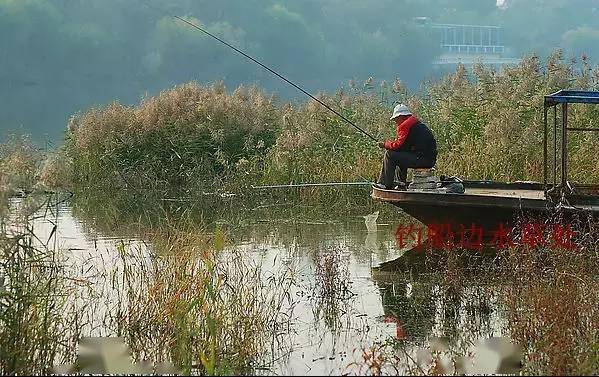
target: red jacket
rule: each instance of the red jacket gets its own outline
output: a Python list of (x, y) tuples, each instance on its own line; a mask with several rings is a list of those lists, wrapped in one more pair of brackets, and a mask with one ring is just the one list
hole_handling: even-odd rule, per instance
[(416, 125), (420, 121), (413, 115), (397, 126), (396, 133), (397, 131), (397, 136), (395, 140), (386, 140), (384, 143), (384, 148), (390, 150), (398, 150), (402, 145), (405, 141), (409, 133), (412, 126)]

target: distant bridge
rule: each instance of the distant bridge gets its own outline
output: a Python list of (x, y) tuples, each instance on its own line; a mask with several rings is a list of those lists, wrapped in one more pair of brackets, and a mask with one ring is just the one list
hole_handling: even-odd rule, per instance
[(480, 62), (486, 65), (492, 65), (499, 67), (506, 65), (517, 65), (522, 59), (506, 56), (506, 49), (501, 40), (501, 27), (495, 26), (455, 24), (431, 23), (429, 18), (423, 17), (415, 18), (415, 22), (421, 25), (432, 28), (439, 39), (442, 54), (434, 63), (437, 67), (450, 66), (454, 66), (460, 63), (466, 66), (471, 66)]

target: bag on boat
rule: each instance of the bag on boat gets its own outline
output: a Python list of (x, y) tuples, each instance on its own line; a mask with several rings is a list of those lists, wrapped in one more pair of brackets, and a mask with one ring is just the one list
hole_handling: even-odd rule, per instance
[(441, 175), (439, 185), (440, 188), (445, 188), (445, 193), (455, 193), (464, 194), (465, 190), (462, 180), (460, 178), (452, 176), (448, 177)]

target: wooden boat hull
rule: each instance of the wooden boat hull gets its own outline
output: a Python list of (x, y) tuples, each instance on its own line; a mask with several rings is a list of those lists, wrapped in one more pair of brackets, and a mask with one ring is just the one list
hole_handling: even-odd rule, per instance
[[(371, 198), (395, 205), (411, 216), (425, 224), (447, 224), (469, 226), (473, 224), (488, 229), (495, 229), (501, 224), (512, 226), (518, 217), (545, 218), (555, 213), (555, 206), (544, 197), (544, 191), (539, 183), (506, 183), (479, 181), (466, 181), (464, 185), (466, 190), (464, 194), (389, 190), (373, 187)], [(582, 207), (570, 206), (561, 207), (567, 215), (586, 211), (592, 214), (599, 214), (599, 205), (595, 197), (594, 201), (577, 201)]]

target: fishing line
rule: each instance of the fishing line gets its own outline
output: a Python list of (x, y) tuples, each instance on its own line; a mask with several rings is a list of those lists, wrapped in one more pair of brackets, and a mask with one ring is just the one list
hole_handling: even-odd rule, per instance
[(168, 16), (176, 19), (209, 36), (245, 57), (281, 79), (320, 104), (327, 109), (335, 114), (347, 123), (352, 126), (375, 142), (379, 141), (370, 134), (350, 120), (328, 105), (308, 92), (304, 89), (276, 71), (239, 49), (224, 40), (209, 32), (194, 23), (176, 15), (173, 15), (165, 11), (152, 6), (146, 2), (142, 2), (148, 7)]

